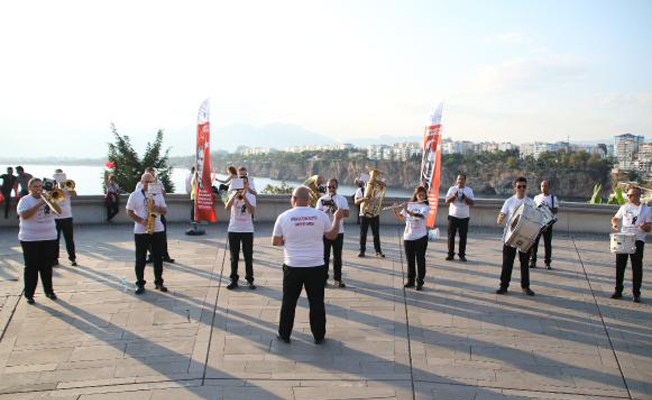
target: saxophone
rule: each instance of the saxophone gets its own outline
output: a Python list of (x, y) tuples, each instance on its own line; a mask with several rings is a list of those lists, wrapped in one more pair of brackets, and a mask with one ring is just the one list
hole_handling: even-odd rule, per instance
[(153, 196), (149, 196), (147, 199), (147, 211), (146, 230), (147, 234), (153, 234), (154, 232), (157, 215), (155, 211), (155, 202)]
[(310, 177), (305, 181), (304, 180), (304, 185), (308, 187), (310, 191), (309, 192), (309, 206), (313, 208), (315, 207), (318, 200), (324, 193), (320, 190), (324, 187), (320, 187), (318, 183), (320, 176), (318, 175), (314, 175)]
[(365, 201), (361, 205), (361, 210), (363, 215), (368, 218), (378, 216), (382, 210), (382, 205), (386, 192), (386, 186), (378, 179), (378, 175), (383, 172), (379, 170), (371, 168), (369, 172), (369, 180), (366, 185), (365, 190)]

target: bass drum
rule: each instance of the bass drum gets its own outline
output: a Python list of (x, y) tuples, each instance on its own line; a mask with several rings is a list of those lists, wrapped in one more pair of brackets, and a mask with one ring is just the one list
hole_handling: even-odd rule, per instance
[(522, 252), (527, 252), (533, 245), (542, 228), (541, 220), (543, 215), (536, 209), (530, 205), (523, 202), (516, 210), (508, 222), (507, 231), (505, 237), (505, 245), (518, 249)]

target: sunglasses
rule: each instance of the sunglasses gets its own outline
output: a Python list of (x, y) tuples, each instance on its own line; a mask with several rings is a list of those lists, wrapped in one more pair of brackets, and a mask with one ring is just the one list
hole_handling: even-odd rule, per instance
[(633, 197), (640, 196), (640, 194), (636, 193), (632, 194), (627, 194), (627, 197)]
[(519, 189), (523, 189), (527, 188), (527, 185), (517, 185), (516, 188)]

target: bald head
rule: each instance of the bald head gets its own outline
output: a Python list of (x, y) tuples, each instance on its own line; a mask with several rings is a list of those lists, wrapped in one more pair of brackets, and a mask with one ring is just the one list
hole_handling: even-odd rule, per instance
[(294, 202), (296, 206), (307, 206), (310, 198), (310, 190), (308, 187), (301, 185), (294, 189), (292, 196), (293, 196)]

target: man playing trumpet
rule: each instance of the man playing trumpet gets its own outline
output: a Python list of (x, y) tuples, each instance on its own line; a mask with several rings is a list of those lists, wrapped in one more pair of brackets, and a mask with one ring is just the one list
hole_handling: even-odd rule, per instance
[[(142, 186), (130, 194), (126, 207), (127, 214), (134, 222), (134, 238), (136, 249), (135, 271), (136, 275), (137, 295), (143, 294), (145, 290), (144, 270), (146, 263), (147, 250), (151, 247), (153, 259), (156, 290), (164, 292), (168, 290), (163, 284), (163, 253), (165, 237), (165, 229), (161, 221), (161, 216), (167, 213), (166, 202), (161, 194), (152, 195), (148, 194), (149, 185), (155, 182), (154, 176), (149, 173), (144, 173), (140, 182)], [(148, 225), (152, 230), (151, 234), (147, 232)], [(153, 207), (147, 205), (153, 203)]]
[(56, 169), (53, 177), (60, 186), (63, 193), (63, 200), (59, 203), (61, 210), (61, 214), (55, 216), (56, 229), (57, 233), (57, 238), (54, 265), (59, 265), (59, 245), (62, 232), (65, 241), (68, 258), (72, 266), (77, 266), (73, 229), (73, 218), (71, 206), (71, 199), (77, 196), (74, 186), (74, 182), (66, 179), (66, 175), (62, 169)]

